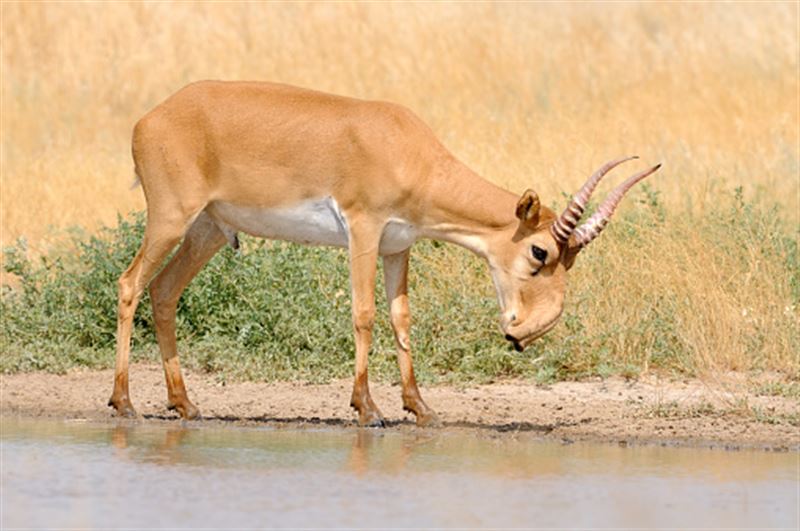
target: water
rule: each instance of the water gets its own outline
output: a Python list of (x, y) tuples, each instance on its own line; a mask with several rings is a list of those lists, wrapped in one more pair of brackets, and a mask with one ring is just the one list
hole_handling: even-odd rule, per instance
[(192, 427), (153, 425), (109, 425), (2, 418), (0, 525), (5, 529), (14, 527), (193, 528), (232, 527), (622, 527), (794, 527), (798, 527), (798, 453), (782, 453), (584, 444), (563, 445), (524, 437), (493, 437), (449, 431), (378, 431), (351, 429), (300, 430)]

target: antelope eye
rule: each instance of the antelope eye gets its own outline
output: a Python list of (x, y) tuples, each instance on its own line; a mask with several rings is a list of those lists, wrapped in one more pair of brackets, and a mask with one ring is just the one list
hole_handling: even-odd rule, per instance
[(546, 261), (547, 255), (547, 250), (541, 248), (533, 244), (532, 249), (532, 254), (534, 258), (543, 263)]

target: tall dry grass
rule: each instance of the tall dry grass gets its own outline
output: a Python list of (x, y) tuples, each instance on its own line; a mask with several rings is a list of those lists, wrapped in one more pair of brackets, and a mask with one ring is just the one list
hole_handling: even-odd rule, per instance
[[(695, 367), (759, 368), (796, 372), (798, 310), (790, 266), (761, 258), (758, 249), (737, 250), (736, 222), (716, 226), (706, 213), (720, 204), (733, 202), (733, 190), (741, 185), (746, 200), (779, 205), (773, 234), (796, 239), (798, 218), (798, 113), (798, 6), (790, 3), (680, 4), (478, 4), (2, 3), (2, 125), (0, 244), (25, 236), (35, 251), (47, 252), (56, 229), (75, 224), (91, 229), (114, 222), (117, 213), (144, 208), (141, 191), (131, 191), (130, 129), (139, 116), (186, 83), (203, 78), (275, 80), (358, 97), (396, 101), (415, 110), (458, 157), (487, 178), (517, 191), (533, 185), (548, 204), (563, 204), (563, 193), (574, 191), (588, 173), (605, 160), (624, 154), (639, 154), (645, 162), (665, 161), (665, 167), (651, 182), (665, 221), (634, 245), (614, 229), (590, 250), (602, 259), (578, 261), (573, 278), (592, 299), (583, 301), (585, 327), (616, 334), (615, 356), (645, 370), (661, 332), (656, 329), (633, 332), (643, 312), (666, 311), (675, 323)], [(630, 199), (622, 210), (645, 208)]]

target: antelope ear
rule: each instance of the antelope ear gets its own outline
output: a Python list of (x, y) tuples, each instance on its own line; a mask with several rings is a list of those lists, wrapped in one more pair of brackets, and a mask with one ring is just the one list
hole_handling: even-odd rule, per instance
[(535, 191), (528, 189), (523, 193), (518, 202), (516, 209), (516, 216), (525, 224), (534, 227), (538, 224), (540, 207), (541, 206), (539, 198)]

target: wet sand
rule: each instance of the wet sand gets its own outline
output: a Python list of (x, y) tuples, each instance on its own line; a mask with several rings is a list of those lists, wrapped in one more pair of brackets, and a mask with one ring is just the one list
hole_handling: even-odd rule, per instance
[[(439, 415), (443, 425), (430, 430), (467, 430), (490, 436), (526, 436), (563, 441), (593, 441), (623, 444), (655, 444), (735, 449), (800, 450), (800, 429), (797, 425), (798, 400), (779, 396), (758, 396), (731, 382), (726, 385), (696, 380), (670, 380), (650, 376), (635, 381), (613, 378), (539, 386), (531, 382), (511, 381), (480, 385), (421, 387), (422, 396)], [(189, 396), (199, 408), (204, 418), (190, 424), (293, 427), (326, 425), (355, 428), (355, 415), (349, 406), (351, 381), (345, 379), (323, 384), (296, 382), (255, 383), (247, 382), (220, 384), (210, 375), (185, 371)], [(119, 422), (106, 405), (113, 381), (112, 370), (76, 370), (63, 375), (34, 373), (0, 376), (0, 411), (1, 415)], [(162, 369), (155, 364), (139, 364), (131, 366), (131, 395), (141, 423), (181, 423), (176, 414), (166, 410), (166, 394)], [(411, 415), (401, 411), (400, 386), (380, 382), (371, 384), (372, 395), (387, 420), (387, 430), (398, 431), (418, 430)]]

